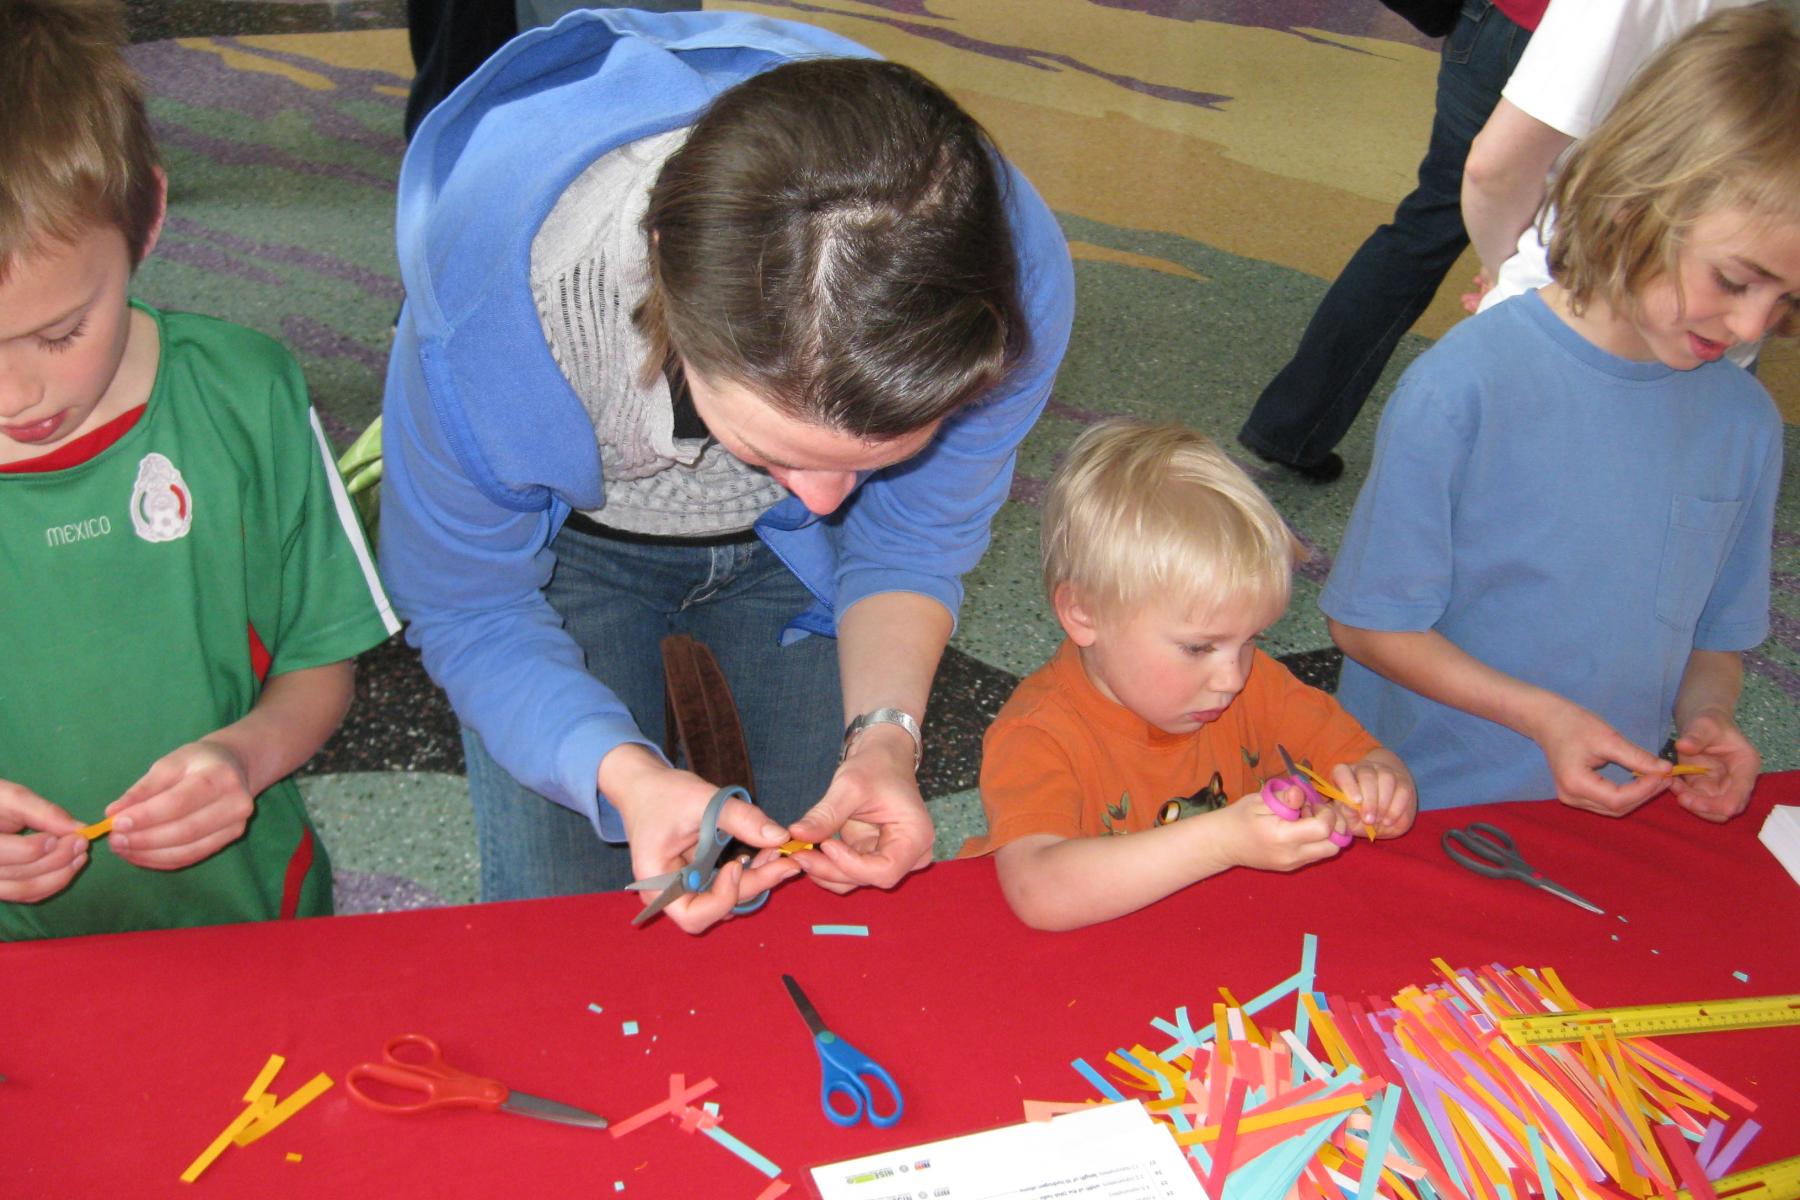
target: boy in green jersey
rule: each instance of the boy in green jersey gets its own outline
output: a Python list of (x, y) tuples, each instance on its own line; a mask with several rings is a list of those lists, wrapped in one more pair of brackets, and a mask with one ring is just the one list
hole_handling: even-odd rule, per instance
[[(167, 196), (136, 79), (122, 57), (122, 15), (114, 0), (6, 0), (0, 14), (0, 246), (0, 616), (9, 634), (0, 680), (0, 938), (25, 938), (330, 913), (331, 869), (288, 776), (332, 734), (352, 699), (354, 657), (398, 629), (293, 358), (263, 335), (207, 318), (157, 311), (127, 299), (130, 275), (158, 239)], [(107, 818), (112, 832), (92, 847), (82, 828)]]

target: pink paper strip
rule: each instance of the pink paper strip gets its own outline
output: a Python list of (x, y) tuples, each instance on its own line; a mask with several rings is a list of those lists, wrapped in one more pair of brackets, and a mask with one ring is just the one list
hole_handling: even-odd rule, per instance
[(1660, 1143), (1678, 1182), (1688, 1189), (1692, 1200), (1718, 1200), (1716, 1193), (1699, 1164), (1685, 1137), (1676, 1126), (1659, 1124), (1653, 1132)]

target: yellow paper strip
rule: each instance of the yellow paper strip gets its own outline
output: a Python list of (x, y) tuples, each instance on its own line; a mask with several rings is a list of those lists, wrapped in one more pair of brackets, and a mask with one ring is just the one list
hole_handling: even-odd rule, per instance
[(1602, 1137), (1576, 1107), (1551, 1080), (1546, 1078), (1504, 1039), (1496, 1039), (1490, 1045), (1495, 1054), (1542, 1102), (1551, 1106), (1604, 1170), (1612, 1168), (1612, 1153)]
[(182, 1173), (179, 1179), (185, 1183), (192, 1183), (230, 1146), (241, 1131), (269, 1112), (274, 1104), (273, 1099), (265, 1095), (246, 1107)]
[(1178, 1069), (1172, 1064), (1164, 1062), (1157, 1053), (1140, 1044), (1134, 1044), (1130, 1051), (1134, 1059), (1152, 1072), (1160, 1076), (1168, 1082), (1170, 1090), (1175, 1097), (1185, 1096), (1187, 1077), (1184, 1071)]
[(1109, 1052), (1105, 1061), (1130, 1077), (1131, 1085), (1140, 1090), (1160, 1092), (1160, 1090), (1152, 1077), (1122, 1055), (1116, 1052)]
[(110, 833), (113, 827), (114, 819), (109, 817), (101, 821), (84, 827), (76, 832), (90, 842)]
[(237, 1136), (237, 1144), (241, 1146), (250, 1145), (280, 1126), (333, 1085), (333, 1081), (326, 1073), (320, 1072), (299, 1089), (280, 1102), (272, 1111)]
[(1312, 1028), (1336, 1071), (1343, 1071), (1351, 1058), (1338, 1033), (1331, 1017), (1322, 1010), (1309, 992), (1301, 992), (1300, 999), (1308, 1013)]
[[(1262, 1113), (1241, 1117), (1236, 1126), (1239, 1135), (1302, 1121), (1311, 1121), (1365, 1105), (1369, 1101), (1358, 1092), (1352, 1091), (1342, 1095)], [(1185, 1146), (1216, 1141), (1221, 1133), (1221, 1126), (1211, 1125), (1173, 1134), (1178, 1143)]]
[(252, 1103), (264, 1094), (276, 1076), (285, 1064), (285, 1058), (278, 1054), (271, 1054), (261, 1071), (244, 1095), (243, 1100), (247, 1103)]
[(1652, 1177), (1651, 1182), (1672, 1187), (1675, 1180), (1644, 1114), (1645, 1105), (1627, 1071), (1619, 1070), (1623, 1056), (1620, 1045), (1611, 1028), (1602, 1030), (1601, 1049), (1607, 1079), (1613, 1086), (1620, 1104), (1637, 1135), (1637, 1144)]
[(1489, 1150), (1486, 1139), (1482, 1137), (1475, 1124), (1455, 1101), (1447, 1098), (1442, 1101), (1445, 1113), (1462, 1147), (1478, 1166), (1478, 1173), (1475, 1178), (1484, 1195), (1493, 1194), (1481, 1182), (1487, 1180), (1504, 1180), (1506, 1176)]

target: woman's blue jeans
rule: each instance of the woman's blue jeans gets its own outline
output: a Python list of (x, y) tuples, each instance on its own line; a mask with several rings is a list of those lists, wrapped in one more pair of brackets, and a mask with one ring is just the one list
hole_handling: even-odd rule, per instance
[(1391, 223), (1378, 228), (1350, 259), (1317, 308), (1292, 359), (1266, 387), (1237, 437), (1244, 445), (1266, 457), (1301, 468), (1321, 463), (1351, 427), (1401, 338), (1425, 310), (1468, 241), (1460, 210), (1462, 172), (1471, 142), (1487, 120), (1531, 35), (1486, 0), (1466, 0), (1456, 26), (1444, 42), (1437, 82), (1435, 115), (1428, 150), (1418, 169), (1418, 186), (1401, 201)]
[[(834, 773), (843, 720), (835, 640), (815, 636), (782, 647), (780, 632), (812, 600), (804, 587), (762, 542), (711, 547), (623, 542), (565, 527), (554, 543), (558, 563), (545, 595), (585, 654), (589, 671), (621, 698), (646, 738), (661, 745), (664, 735), (664, 687), (659, 644), (667, 633), (686, 633), (709, 646), (729, 682), (744, 725), (759, 806), (784, 825), (798, 818), (822, 796)], [(628, 847), (602, 842), (588, 819), (525, 789), (492, 759), (473, 730), (464, 729), (463, 737), (480, 854), (483, 900), (499, 900), (617, 890), (632, 879)]]

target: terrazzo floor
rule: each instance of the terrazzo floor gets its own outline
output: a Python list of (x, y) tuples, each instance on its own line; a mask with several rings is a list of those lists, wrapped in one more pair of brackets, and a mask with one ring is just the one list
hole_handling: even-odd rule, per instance
[[(1059, 635), (1040, 598), (1034, 563), (1038, 498), (1057, 457), (1087, 422), (1117, 413), (1182, 420), (1228, 441), (1263, 385), (1285, 361), (1328, 280), (1409, 187), (1430, 121), (1435, 49), (1373, 0), (780, 0), (711, 5), (821, 23), (936, 77), (987, 125), (1060, 216), (1077, 264), (1078, 310), (1073, 340), (1050, 408), (1023, 448), (1012, 498), (996, 519), (992, 551), (968, 580), (968, 603), (933, 696), (922, 780), (946, 855), (983, 825), (974, 789), (981, 731), (1018, 679), (1051, 653)], [(390, 233), (409, 62), (402, 0), (128, 0), (134, 46), (171, 176), (172, 213), (162, 245), (138, 276), (138, 292), (156, 305), (223, 314), (279, 337), (299, 353), (326, 429), (341, 447), (374, 416), (399, 287)], [(357, 912), (474, 900), (475, 855), (455, 719), (411, 651), (397, 640), (363, 657), (357, 702), (340, 733), (303, 771), (302, 789), (334, 854), (340, 911)], [(1774, 636), (1750, 660), (1743, 719), (1771, 769), (1800, 766), (1800, 522), (1795, 425), (1800, 413), (1800, 357), (1789, 343), (1768, 353), (1761, 374), (1787, 415), (1788, 464), (1778, 519)], [(1292, 610), (1269, 637), (1270, 649), (1321, 686), (1334, 687), (1338, 666), (1315, 601), (1369, 458), (1379, 403), (1371, 404), (1342, 447), (1348, 472), (1326, 487), (1247, 463), (1315, 554), (1299, 573)], [(1460, 315), (1455, 296), (1474, 268), (1466, 258), (1390, 364), (1374, 395), (1383, 398), (1407, 363)]]

